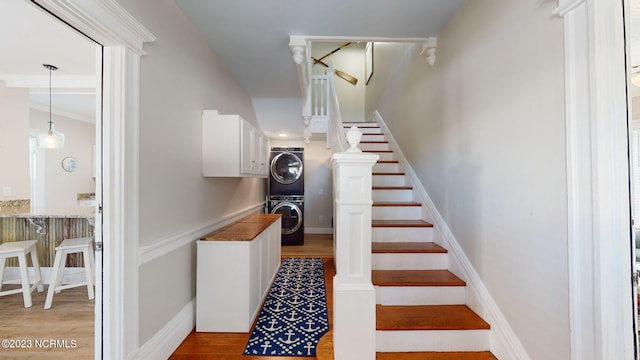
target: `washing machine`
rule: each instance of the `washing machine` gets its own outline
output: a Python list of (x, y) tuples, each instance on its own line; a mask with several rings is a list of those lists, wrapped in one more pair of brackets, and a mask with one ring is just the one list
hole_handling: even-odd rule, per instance
[(304, 148), (275, 147), (271, 149), (270, 158), (270, 172), (269, 191), (270, 195), (304, 195)]
[(282, 215), (281, 244), (284, 245), (304, 245), (304, 220), (303, 216), (304, 204), (304, 197), (300, 195), (271, 195), (269, 199), (269, 213)]

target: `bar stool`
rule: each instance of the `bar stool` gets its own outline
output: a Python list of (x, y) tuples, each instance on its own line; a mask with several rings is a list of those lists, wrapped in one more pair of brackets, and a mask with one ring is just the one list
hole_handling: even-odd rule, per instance
[[(23, 293), (24, 308), (28, 308), (32, 306), (32, 298), (31, 293), (36, 287), (39, 293), (44, 290), (36, 249), (37, 240), (29, 240), (25, 241), (6, 242), (0, 245), (0, 259), (2, 262), (2, 266), (0, 266), (0, 296)], [(20, 280), (13, 280), (3, 281), (6, 258), (17, 257), (19, 262), (20, 276)], [(30, 280), (28, 272), (27, 258), (27, 254), (31, 255), (32, 264), (34, 275), (34, 285), (30, 287)], [(3, 284), (11, 284), (18, 283), (22, 284), (21, 288), (17, 289), (1, 291)]]
[[(60, 245), (56, 247), (56, 253), (50, 281), (45, 302), (44, 309), (49, 309), (52, 304), (54, 293), (58, 293), (62, 290), (86, 285), (89, 299), (94, 299), (94, 279), (95, 267), (94, 254), (92, 244), (92, 237), (77, 238), (65, 239)], [(85, 281), (66, 284), (63, 285), (64, 273), (66, 262), (67, 254), (82, 253), (84, 263)]]

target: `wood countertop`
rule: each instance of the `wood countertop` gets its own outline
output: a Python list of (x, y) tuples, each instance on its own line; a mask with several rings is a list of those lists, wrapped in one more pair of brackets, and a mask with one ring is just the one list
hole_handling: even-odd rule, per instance
[(268, 227), (280, 218), (281, 214), (253, 214), (223, 228), (210, 233), (201, 238), (201, 240), (210, 241), (251, 241)]

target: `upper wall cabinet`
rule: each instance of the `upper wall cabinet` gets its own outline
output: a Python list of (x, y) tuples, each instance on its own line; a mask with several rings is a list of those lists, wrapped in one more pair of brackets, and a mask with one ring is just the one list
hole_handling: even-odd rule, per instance
[(217, 110), (204, 110), (202, 117), (202, 175), (206, 177), (267, 177), (268, 173), (267, 160), (268, 162), (267, 139), (261, 131), (238, 115), (219, 114)]

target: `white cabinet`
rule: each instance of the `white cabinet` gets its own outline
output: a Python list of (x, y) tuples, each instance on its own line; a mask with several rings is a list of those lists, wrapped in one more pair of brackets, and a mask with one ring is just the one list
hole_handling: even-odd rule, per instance
[(215, 110), (204, 110), (202, 116), (202, 175), (210, 177), (266, 177), (268, 173), (267, 161), (268, 153), (265, 153), (263, 143), (266, 138), (260, 130), (238, 115), (220, 114)]
[[(256, 215), (248, 217), (218, 232), (208, 235), (197, 242), (196, 311), (196, 332), (249, 332), (262, 303), (274, 278), (280, 263), (281, 217), (268, 214)], [(241, 227), (248, 224), (250, 229), (254, 229), (257, 223), (265, 219), (269, 222), (268, 226), (252, 239), (242, 238), (248, 232)]]

